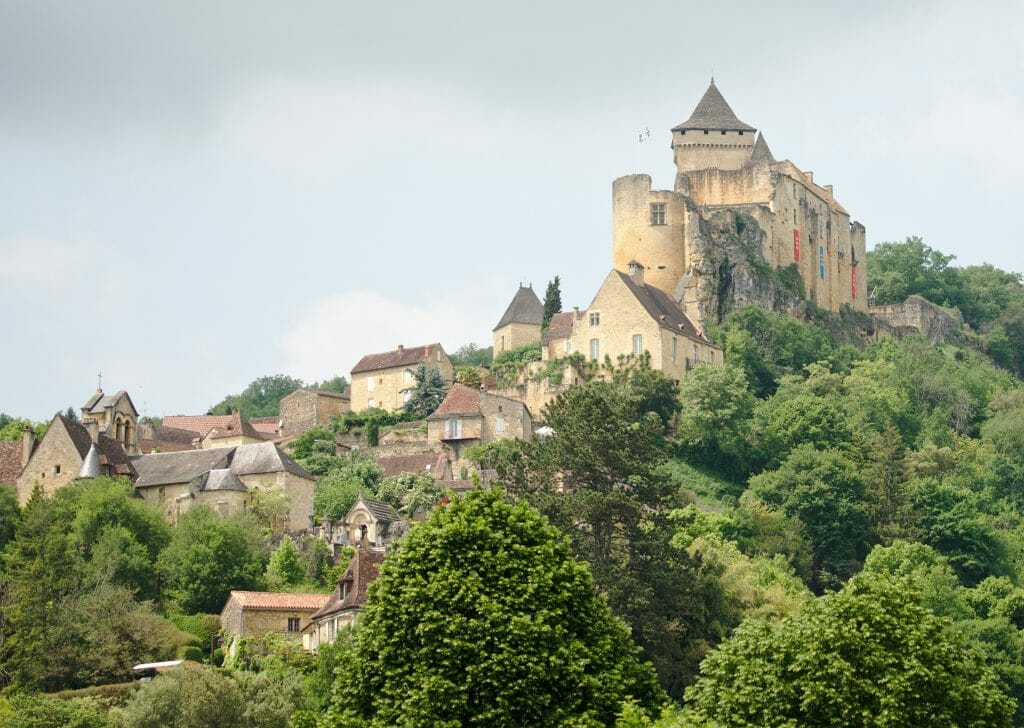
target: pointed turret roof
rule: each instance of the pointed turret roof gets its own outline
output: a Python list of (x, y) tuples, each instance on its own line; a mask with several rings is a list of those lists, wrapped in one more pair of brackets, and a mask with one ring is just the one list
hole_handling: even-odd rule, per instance
[(672, 131), (680, 131), (694, 129), (734, 130), (743, 131), (756, 131), (754, 127), (750, 126), (739, 120), (716, 86), (712, 78), (710, 85), (691, 115), (688, 119), (672, 129)]
[(763, 132), (759, 133), (751, 154), (750, 158), (752, 162), (767, 160), (770, 164), (776, 161), (765, 140)]
[(531, 287), (525, 287), (521, 285), (512, 300), (498, 324), (493, 328), (496, 330), (512, 323), (530, 324), (540, 326), (543, 320), (543, 305)]
[(79, 478), (93, 478), (101, 476), (102, 472), (100, 466), (100, 460), (99, 453), (94, 442), (90, 447), (88, 453), (84, 459), (78, 475)]

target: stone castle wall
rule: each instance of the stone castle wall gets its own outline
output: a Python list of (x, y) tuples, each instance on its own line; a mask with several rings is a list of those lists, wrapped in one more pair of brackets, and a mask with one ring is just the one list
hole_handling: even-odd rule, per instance
[(963, 317), (958, 310), (939, 306), (919, 296), (909, 296), (904, 303), (870, 307), (869, 311), (874, 317), (890, 327), (893, 338), (900, 338), (908, 332), (918, 333), (926, 337), (933, 344), (959, 339), (964, 327)]

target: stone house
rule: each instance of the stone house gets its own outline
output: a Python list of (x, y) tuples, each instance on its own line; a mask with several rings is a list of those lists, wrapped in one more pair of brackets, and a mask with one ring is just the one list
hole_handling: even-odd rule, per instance
[(385, 551), (361, 547), (357, 549), (337, 587), (323, 607), (312, 615), (308, 626), (302, 633), (303, 646), (310, 652), (316, 652), (321, 645), (334, 643), (339, 631), (355, 624), (366, 600), (369, 585), (377, 578), (380, 564), (384, 561)]
[(182, 513), (194, 504), (205, 505), (226, 517), (245, 514), (262, 492), (286, 496), (289, 508), (277, 528), (283, 532), (298, 532), (307, 530), (311, 527), (314, 477), (299, 466), (271, 441), (230, 447), (144, 455), (133, 461), (139, 475), (136, 485), (137, 492), (145, 499), (157, 505), (169, 522), (175, 523)]
[(266, 435), (256, 430), (247, 419), (243, 418), (239, 413), (232, 413), (226, 422), (211, 429), (201, 438), (200, 443), (201, 448), (205, 449), (229, 447), (240, 445), (261, 443), (270, 438)]
[(501, 438), (510, 437), (527, 440), (532, 439), (532, 418), (529, 410), (522, 402), (456, 383), (452, 387), (438, 409), (427, 418), (428, 428), (428, 441), (446, 445), (452, 454), (453, 467), (457, 472), (470, 467), (470, 463), (463, 458), (464, 451), (469, 446), (488, 443)]
[(547, 329), (544, 333), (542, 340), (542, 361), (555, 360), (565, 358), (571, 351), (571, 339), (574, 327), (583, 315), (577, 308), (573, 311), (556, 313), (552, 318)]
[(280, 400), (281, 434), (287, 437), (297, 437), (315, 427), (330, 427), (334, 418), (349, 411), (351, 407), (351, 394), (349, 389), (345, 393), (300, 388)]
[(525, 287), (520, 284), (516, 293), (500, 320), (493, 330), (493, 352), (495, 357), (502, 352), (540, 341), (543, 317), (543, 305), (531, 287)]
[(272, 633), (301, 642), (301, 633), (309, 625), (311, 616), (323, 607), (332, 598), (329, 594), (283, 593), (240, 591), (231, 591), (220, 615), (221, 628), (229, 637), (232, 650), (236, 640), (246, 638), (259, 638)]
[(141, 454), (148, 454), (158, 452), (174, 452), (197, 449), (199, 442), (198, 435), (192, 431), (157, 425), (144, 419), (138, 423), (139, 443)]
[(138, 439), (138, 413), (130, 397), (123, 389), (112, 395), (107, 395), (99, 388), (81, 408), (81, 423), (88, 427), (95, 425), (98, 429), (99, 434), (117, 441), (130, 456), (140, 454)]
[(230, 424), (234, 418), (234, 414), (226, 415), (170, 415), (162, 418), (161, 425), (165, 427), (194, 432), (200, 438), (205, 437), (212, 429)]
[(399, 411), (408, 400), (415, 384), (414, 373), (422, 362), (428, 370), (437, 368), (446, 382), (453, 381), (454, 369), (446, 353), (439, 343), (407, 348), (400, 345), (396, 350), (364, 356), (351, 370), (351, 410), (358, 412), (371, 407), (391, 411)]
[(134, 480), (138, 474), (121, 443), (99, 432), (98, 422), (92, 421), (85, 425), (70, 420), (61, 413), (52, 419), (44, 436), (37, 443), (31, 430), (25, 431), (22, 443), (23, 468), (15, 481), (19, 504), (24, 505), (28, 500), (35, 486), (39, 486), (44, 496), (50, 496), (58, 489), (80, 478), (105, 476), (112, 477), (124, 476)]
[(571, 349), (591, 361), (603, 362), (606, 355), (615, 363), (620, 355), (640, 355), (649, 351), (651, 367), (676, 380), (682, 379), (689, 370), (702, 363), (722, 363), (722, 353), (690, 319), (678, 304), (662, 290), (644, 282), (644, 268), (634, 263), (628, 275), (615, 269), (609, 273), (584, 316), (575, 326), (571, 338)]

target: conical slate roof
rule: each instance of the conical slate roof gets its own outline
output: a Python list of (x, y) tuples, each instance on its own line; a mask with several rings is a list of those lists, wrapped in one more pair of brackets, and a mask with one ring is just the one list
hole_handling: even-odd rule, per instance
[(709, 87), (689, 118), (671, 130), (678, 131), (695, 129), (752, 131), (756, 129), (739, 120), (716, 86), (712, 78)]
[(101, 476), (100, 460), (99, 453), (95, 444), (91, 444), (88, 452), (84, 459), (78, 475), (79, 478), (93, 478)]
[(511, 323), (520, 323), (541, 326), (543, 321), (543, 305), (531, 287), (520, 286), (518, 290), (498, 324), (494, 327), (495, 331)]
[(771, 163), (776, 161), (769, 148), (765, 140), (763, 133), (759, 133), (751, 154), (750, 158), (752, 162), (766, 160)]

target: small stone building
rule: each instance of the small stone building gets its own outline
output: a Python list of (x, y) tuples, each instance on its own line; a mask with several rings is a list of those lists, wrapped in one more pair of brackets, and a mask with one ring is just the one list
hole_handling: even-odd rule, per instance
[(649, 351), (651, 368), (680, 381), (689, 370), (702, 363), (722, 363), (722, 353), (690, 319), (678, 304), (665, 292), (644, 282), (644, 268), (635, 264), (630, 266), (630, 274), (615, 270), (609, 273), (584, 316), (575, 324), (571, 339), (571, 349), (592, 361), (603, 362), (606, 356), (615, 364), (620, 355), (641, 355)]
[(576, 322), (580, 320), (584, 314), (577, 309), (573, 311), (557, 313), (552, 318), (542, 340), (542, 361), (562, 359), (571, 354), (571, 338)]
[(401, 410), (410, 397), (415, 384), (414, 374), (421, 362), (428, 369), (437, 368), (446, 382), (453, 382), (454, 368), (439, 342), (421, 346), (406, 348), (400, 345), (396, 350), (364, 356), (351, 370), (351, 410), (357, 412), (370, 408), (377, 408), (389, 411)]
[(395, 509), (385, 502), (373, 500), (360, 496), (346, 515), (339, 530), (333, 535), (333, 545), (356, 545), (364, 542), (375, 547), (384, 547), (404, 532), (406, 524), (401, 519)]
[(375, 455), (374, 460), (383, 470), (383, 478), (389, 478), (405, 474), (425, 474), (433, 476), (436, 480), (443, 481), (450, 480), (452, 476), (451, 468), (446, 453), (439, 451), (393, 455)]
[(261, 443), (270, 438), (254, 428), (247, 419), (243, 418), (238, 412), (228, 416), (229, 420), (223, 424), (214, 427), (202, 437), (200, 445), (204, 449), (231, 447), (239, 445)]
[(58, 414), (51, 421), (44, 436), (37, 443), (31, 430), (26, 430), (22, 441), (23, 467), (15, 482), (19, 504), (24, 505), (28, 500), (35, 486), (39, 485), (44, 496), (50, 496), (58, 489), (71, 483), (79, 478), (105, 476), (113, 477), (124, 476), (134, 480), (137, 473), (121, 443), (99, 432), (98, 422), (92, 420), (87, 426), (68, 419), (62, 414)]
[(303, 630), (309, 625), (311, 616), (325, 605), (332, 596), (328, 594), (285, 593), (239, 591), (231, 591), (220, 615), (221, 628), (229, 637), (232, 647), (236, 640), (244, 638), (258, 638), (271, 634), (276, 634), (299, 641)]
[(521, 284), (505, 312), (493, 330), (493, 352), (495, 357), (502, 352), (540, 341), (543, 318), (543, 305), (530, 286), (524, 288)]
[(430, 442), (442, 443), (449, 448), (454, 469), (458, 471), (470, 465), (463, 459), (464, 450), (471, 445), (488, 443), (501, 438), (510, 437), (527, 440), (532, 439), (532, 418), (529, 410), (522, 402), (456, 383), (452, 387), (438, 409), (428, 417), (428, 438)]
[(311, 616), (309, 626), (302, 632), (303, 645), (309, 652), (316, 652), (321, 645), (334, 643), (339, 631), (355, 624), (366, 600), (369, 585), (377, 578), (380, 564), (384, 561), (385, 551), (376, 549), (358, 548), (337, 586), (325, 605)]
[(156, 504), (169, 522), (175, 523), (182, 513), (194, 504), (206, 505), (226, 517), (246, 513), (261, 491), (283, 495), (288, 499), (288, 510), (278, 529), (283, 532), (298, 532), (310, 529), (315, 478), (299, 466), (271, 441), (232, 447), (144, 455), (133, 461), (139, 475), (136, 485), (137, 492), (145, 499)]
[(199, 442), (199, 436), (193, 431), (174, 428), (161, 425), (156, 425), (144, 419), (138, 423), (139, 445), (142, 454), (147, 454), (159, 452), (176, 452), (197, 449)]
[(330, 427), (332, 419), (351, 410), (351, 390), (342, 393), (301, 388), (280, 399), (280, 414), (282, 434), (287, 437), (297, 437), (315, 427)]

